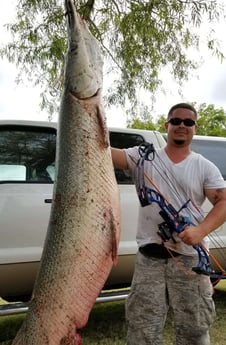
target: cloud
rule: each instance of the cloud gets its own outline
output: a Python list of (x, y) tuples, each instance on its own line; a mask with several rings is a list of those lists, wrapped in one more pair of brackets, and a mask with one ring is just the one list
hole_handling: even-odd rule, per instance
[(11, 64), (4, 60), (2, 60), (0, 64), (0, 92), (1, 96), (0, 101), (0, 119), (7, 119), (42, 120), (47, 120), (48, 116), (45, 112), (41, 112), (39, 105), (40, 99), (39, 97), (40, 91), (38, 88), (34, 88), (30, 83), (17, 85), (15, 82), (15, 79), (17, 75), (17, 71), (15, 66)]
[(212, 88), (212, 96), (214, 100), (218, 103), (225, 105), (225, 111), (226, 109), (226, 64), (223, 64), (216, 75), (216, 78)]

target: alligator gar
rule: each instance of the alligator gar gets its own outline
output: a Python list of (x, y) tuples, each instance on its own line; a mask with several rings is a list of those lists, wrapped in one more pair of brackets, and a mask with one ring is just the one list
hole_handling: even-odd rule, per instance
[(100, 48), (97, 42), (76, 12), (71, 0), (65, 0), (68, 35), (68, 48), (65, 65), (65, 84), (61, 102), (57, 147), (56, 174), (50, 218), (40, 266), (26, 318), (12, 344), (41, 345), (80, 345), (79, 330), (86, 325), (90, 312), (116, 260), (119, 240), (120, 218), (119, 193), (112, 164), (108, 133), (101, 95), (102, 81), (102, 64)]

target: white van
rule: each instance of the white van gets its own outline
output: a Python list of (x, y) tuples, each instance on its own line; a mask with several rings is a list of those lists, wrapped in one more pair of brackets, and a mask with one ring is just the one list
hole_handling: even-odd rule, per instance
[[(47, 228), (51, 205), (55, 169), (54, 165), (55, 157), (57, 124), (48, 122), (12, 121), (0, 121), (0, 296), (10, 300), (14, 297), (18, 300), (19, 296), (30, 295), (39, 263)], [(106, 283), (107, 287), (126, 285), (130, 284), (133, 272), (135, 254), (137, 250), (136, 239), (136, 231), (138, 212), (138, 200), (135, 189), (130, 178), (120, 170), (115, 170), (116, 176), (120, 188), (122, 219), (122, 230), (119, 251), (119, 258), (118, 265), (114, 267)], [(156, 148), (165, 146), (165, 140), (160, 133), (153, 131), (136, 130), (128, 129), (110, 128), (110, 140), (113, 147), (123, 148), (138, 145), (145, 141), (152, 142)]]

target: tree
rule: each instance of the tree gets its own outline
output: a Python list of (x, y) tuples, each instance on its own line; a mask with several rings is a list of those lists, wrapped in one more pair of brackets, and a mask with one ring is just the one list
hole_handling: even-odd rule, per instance
[(156, 123), (156, 130), (162, 133), (166, 132), (165, 125), (166, 121), (166, 117), (163, 115), (159, 115), (161, 116), (158, 116)]
[(151, 130), (156, 130), (156, 124), (155, 124), (152, 116), (151, 116), (149, 107), (143, 103), (142, 103), (138, 105), (134, 108), (130, 110), (132, 111), (127, 112), (127, 119), (128, 117), (127, 123), (127, 127), (129, 128), (133, 128)]
[(217, 109), (215, 108), (213, 104), (208, 105), (208, 106), (204, 103), (197, 108), (198, 112), (198, 127), (196, 133), (197, 134), (202, 135), (217, 136), (221, 136), (226, 137), (226, 113), (223, 108)]
[[(106, 96), (109, 105), (116, 104), (124, 106), (126, 101), (130, 101), (134, 107), (137, 102), (137, 90), (143, 89), (148, 90), (153, 94), (161, 84), (160, 71), (166, 66), (177, 82), (181, 83), (188, 79), (190, 71), (197, 67), (197, 62), (190, 58), (188, 52), (191, 47), (199, 48), (199, 36), (195, 30), (200, 26), (204, 17), (211, 23), (217, 21), (223, 13), (223, 8), (215, 1), (197, 0), (193, 1), (167, 0), (78, 0), (76, 4), (77, 10), (89, 24), (90, 29), (96, 38), (100, 41), (108, 68), (106, 74), (110, 70), (115, 79)], [(59, 98), (63, 83), (64, 57), (67, 44), (64, 11), (60, 0), (18, 0), (15, 22), (7, 26), (12, 35), (12, 41), (4, 46), (0, 51), (2, 57), (7, 57), (10, 62), (16, 63), (20, 69), (18, 77), (18, 83), (26, 74), (35, 84), (41, 84), (43, 89), (41, 106), (47, 108), (52, 113)], [(213, 35), (207, 34), (206, 44), (208, 48), (220, 58), (224, 58), (219, 49)]]

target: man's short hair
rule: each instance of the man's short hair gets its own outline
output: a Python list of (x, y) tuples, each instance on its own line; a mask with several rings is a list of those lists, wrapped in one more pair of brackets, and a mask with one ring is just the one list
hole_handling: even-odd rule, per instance
[(179, 108), (187, 109), (192, 111), (195, 115), (196, 120), (198, 116), (196, 109), (190, 104), (186, 103), (179, 103), (171, 107), (168, 113), (168, 114), (167, 118), (169, 119), (174, 111), (175, 110)]

